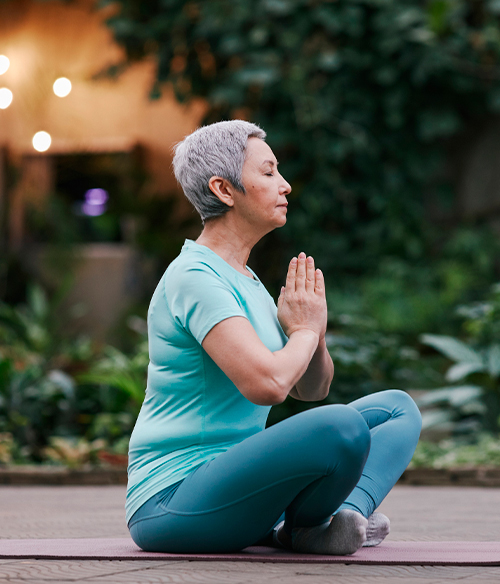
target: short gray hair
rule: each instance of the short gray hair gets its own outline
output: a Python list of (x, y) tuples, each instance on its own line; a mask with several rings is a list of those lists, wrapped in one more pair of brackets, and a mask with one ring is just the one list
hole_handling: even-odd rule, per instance
[(173, 161), (174, 173), (186, 196), (200, 214), (203, 224), (206, 220), (224, 215), (231, 208), (217, 198), (209, 187), (209, 181), (212, 176), (218, 176), (229, 181), (234, 188), (241, 192), (245, 192), (241, 179), (243, 166), (245, 159), (247, 143), (250, 137), (256, 137), (265, 140), (266, 134), (258, 125), (242, 120), (230, 120), (211, 124), (200, 128), (186, 137), (174, 147), (175, 154)]

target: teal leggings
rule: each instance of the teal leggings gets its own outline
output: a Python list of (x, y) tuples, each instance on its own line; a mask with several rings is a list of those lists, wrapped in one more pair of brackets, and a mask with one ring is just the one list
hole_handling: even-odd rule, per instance
[(138, 546), (147, 551), (182, 553), (227, 552), (240, 550), (263, 540), (284, 515), (285, 530), (322, 524), (341, 508), (354, 509), (368, 518), (389, 492), (410, 462), (420, 434), (421, 418), (415, 403), (404, 391), (388, 390), (359, 399), (348, 405), (327, 405), (308, 410), (285, 420), (250, 437), (192, 472), (186, 479), (159, 492), (141, 506), (129, 522), (130, 534)]

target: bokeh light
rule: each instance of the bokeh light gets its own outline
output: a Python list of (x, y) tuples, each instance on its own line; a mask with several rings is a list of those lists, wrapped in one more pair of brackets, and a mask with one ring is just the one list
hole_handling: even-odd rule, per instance
[(13, 97), (12, 91), (7, 88), (0, 88), (0, 109), (6, 109), (12, 103)]
[(105, 213), (109, 196), (108, 192), (101, 188), (94, 188), (87, 191), (84, 196), (85, 199), (81, 207), (82, 213), (88, 216), (99, 216)]
[(34, 149), (39, 152), (43, 152), (47, 151), (50, 147), (51, 143), (51, 135), (44, 131), (40, 131), (35, 134), (32, 141)]
[(67, 96), (71, 92), (72, 86), (71, 81), (65, 77), (61, 77), (56, 80), (53, 85), (53, 91), (57, 96), (62, 98)]
[(4, 55), (0, 55), (0, 75), (4, 74), (9, 68), (10, 64), (10, 60)]

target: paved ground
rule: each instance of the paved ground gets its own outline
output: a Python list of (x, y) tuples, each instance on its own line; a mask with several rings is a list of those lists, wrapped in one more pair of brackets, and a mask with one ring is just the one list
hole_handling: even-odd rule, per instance
[[(498, 584), (500, 580), (500, 567), (450, 567), (323, 565), (293, 565), (242, 563), (131, 561), (75, 561), (3, 560), (0, 564), (0, 584), (31, 584), (53, 582), (60, 584), (80, 582), (111, 584), (134, 583), (210, 583), (255, 584), (267, 582), (294, 584), (330, 584), (337, 582), (344, 584), (388, 584), (407, 582), (426, 584), (456, 581)], [(0, 487), (0, 533), (2, 538), (122, 537), (128, 535), (123, 519), (124, 487)], [(389, 538), (395, 540), (459, 540), (494, 541), (500, 539), (500, 489), (398, 486), (394, 489), (380, 509), (391, 518), (392, 530)]]

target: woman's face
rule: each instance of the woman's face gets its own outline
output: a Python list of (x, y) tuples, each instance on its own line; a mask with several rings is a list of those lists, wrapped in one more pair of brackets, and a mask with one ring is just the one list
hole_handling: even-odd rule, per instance
[(276, 158), (268, 144), (256, 137), (250, 137), (247, 144), (246, 157), (242, 171), (242, 182), (246, 192), (235, 199), (235, 209), (244, 216), (246, 220), (260, 230), (264, 229), (268, 232), (277, 227), (281, 227), (286, 223), (287, 205), (287, 196), (291, 191), (291, 187), (278, 171)]

